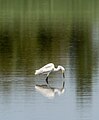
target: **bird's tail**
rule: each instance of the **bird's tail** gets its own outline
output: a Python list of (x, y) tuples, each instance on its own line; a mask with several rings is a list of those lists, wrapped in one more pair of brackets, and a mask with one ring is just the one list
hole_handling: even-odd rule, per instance
[(35, 70), (35, 75), (39, 74), (39, 71), (37, 70)]

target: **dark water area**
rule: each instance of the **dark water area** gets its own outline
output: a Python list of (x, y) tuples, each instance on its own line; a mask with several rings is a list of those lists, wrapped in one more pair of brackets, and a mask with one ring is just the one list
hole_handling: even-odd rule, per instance
[[(75, 120), (98, 120), (99, 116), (98, 112), (99, 110), (99, 95), (98, 97), (99, 89), (99, 49), (99, 17), (98, 12), (99, 4), (98, 0), (74, 0), (42, 0), (44, 1), (36, 0), (31, 0), (27, 1), (23, 0), (9, 0), (0, 0), (0, 120), (37, 120), (42, 120), (40, 119), (49, 120), (58, 120), (62, 119)], [(66, 70), (64, 80), (62, 77), (60, 72), (54, 73), (49, 76), (49, 81), (50, 87), (46, 86), (45, 75), (34, 75), (36, 69), (38, 69), (44, 65), (50, 63), (50, 62), (54, 63), (56, 67), (61, 64)], [(63, 79), (65, 83), (64, 85)]]

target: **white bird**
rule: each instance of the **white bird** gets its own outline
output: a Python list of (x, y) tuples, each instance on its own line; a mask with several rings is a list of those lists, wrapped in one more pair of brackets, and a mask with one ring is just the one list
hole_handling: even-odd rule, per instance
[(65, 73), (65, 68), (59, 65), (56, 69), (53, 63), (50, 63), (46, 65), (39, 69), (35, 71), (35, 75), (42, 74), (47, 74), (46, 81), (48, 85), (48, 77), (51, 72), (56, 72), (60, 70), (62, 71), (63, 77), (64, 78), (65, 78), (64, 71)]

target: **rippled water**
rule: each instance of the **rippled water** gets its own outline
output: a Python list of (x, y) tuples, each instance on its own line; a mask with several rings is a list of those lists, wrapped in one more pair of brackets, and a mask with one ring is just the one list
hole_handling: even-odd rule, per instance
[[(99, 89), (99, 46), (99, 28), (98, 5), (98, 1), (83, 1), (79, 0), (74, 2), (70, 0), (68, 1), (56, 1), (50, 0), (42, 1), (38, 0), (38, 1), (31, 0), (27, 2), (23, 0), (18, 0), (10, 3), (7, 1), (5, 2), (1, 0), (0, 3), (0, 120), (58, 120), (62, 119), (75, 120), (98, 120), (99, 116), (98, 112), (99, 110), (99, 95), (98, 97)], [(54, 73), (50, 75), (49, 80), (50, 87), (46, 85), (45, 79), (46, 75), (41, 75), (35, 76), (34, 74), (35, 70), (50, 62), (54, 63), (56, 67), (60, 64), (66, 68), (65, 79), (62, 78), (61, 72)]]

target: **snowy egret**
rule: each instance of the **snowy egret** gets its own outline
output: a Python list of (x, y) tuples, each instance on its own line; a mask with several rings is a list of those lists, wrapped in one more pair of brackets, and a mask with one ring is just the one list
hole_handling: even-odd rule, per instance
[(35, 71), (35, 75), (42, 74), (47, 74), (46, 81), (47, 85), (48, 83), (48, 77), (51, 72), (56, 72), (60, 70), (62, 71), (63, 77), (64, 79), (65, 77), (65, 73), (64, 75), (65, 69), (65, 68), (59, 65), (56, 69), (53, 63), (50, 63), (46, 65), (39, 69)]

